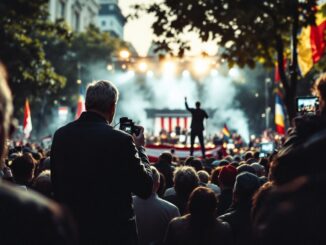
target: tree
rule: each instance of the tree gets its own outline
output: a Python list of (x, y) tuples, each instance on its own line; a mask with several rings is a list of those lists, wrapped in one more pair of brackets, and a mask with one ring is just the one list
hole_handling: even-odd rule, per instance
[(24, 101), (28, 96), (34, 106), (39, 106), (42, 102), (45, 91), (54, 92), (65, 85), (66, 79), (54, 71), (52, 64), (47, 60), (44, 48), (44, 38), (61, 39), (65, 39), (70, 35), (64, 25), (50, 23), (48, 19), (48, 0), (35, 0), (31, 1), (23, 0), (0, 1), (0, 57), (7, 68), (9, 75), (9, 84), (14, 95), (15, 115), (22, 117)]
[[(57, 73), (63, 76), (67, 79), (67, 85), (55, 93), (52, 102), (61, 98), (67, 98), (66, 102), (60, 100), (61, 104), (72, 105), (77, 105), (79, 86), (83, 86), (92, 81), (96, 75), (94, 72), (94, 66), (103, 73), (107, 72), (106, 67), (112, 61), (112, 57), (116, 56), (116, 53), (123, 48), (127, 48), (127, 44), (121, 40), (112, 36), (108, 33), (102, 32), (97, 28), (92, 25), (87, 28), (85, 32), (77, 33), (72, 33), (69, 43), (65, 40), (60, 41), (49, 39), (46, 42), (45, 51), (46, 49), (46, 57), (53, 65)], [(76, 80), (82, 80), (82, 85), (77, 84)]]
[(292, 50), (295, 51), (296, 43), (296, 36), (300, 27), (314, 23), (315, 19), (316, 5), (316, 0), (306, 0), (304, 1), (292, 0), (285, 1), (281, 0), (183, 0), (179, 1), (165, 0), (163, 2), (146, 5), (134, 5), (135, 13), (131, 16), (138, 17), (140, 13), (144, 11), (155, 16), (155, 21), (152, 26), (159, 48), (171, 51), (171, 44), (178, 46), (178, 55), (183, 55), (186, 50), (189, 49), (189, 44), (182, 39), (183, 34), (189, 32), (196, 32), (202, 41), (215, 40), (218, 45), (222, 47), (220, 56), (227, 61), (230, 67), (237, 65), (241, 67), (248, 66), (252, 68), (259, 62), (268, 67), (274, 67), (276, 59), (279, 65), (279, 71), (285, 95), (284, 99), (288, 112), (289, 118), (292, 119), (295, 115), (295, 98), (297, 86), (297, 67), (296, 52), (292, 53), (290, 69), (290, 76), (286, 74), (284, 66), (284, 58), (290, 57), (290, 44), (292, 40)]

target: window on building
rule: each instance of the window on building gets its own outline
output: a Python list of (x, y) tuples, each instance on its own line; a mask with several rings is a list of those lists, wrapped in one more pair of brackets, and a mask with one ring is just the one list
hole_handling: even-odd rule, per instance
[(109, 10), (114, 10), (114, 5), (109, 5)]
[(106, 21), (104, 19), (101, 23), (102, 26), (105, 26), (106, 25)]

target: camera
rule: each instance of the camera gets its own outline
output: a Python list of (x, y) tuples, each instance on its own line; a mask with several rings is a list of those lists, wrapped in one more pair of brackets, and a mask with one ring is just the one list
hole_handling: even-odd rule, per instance
[(296, 100), (297, 104), (296, 102), (297, 110), (298, 114), (303, 115), (315, 115), (317, 111), (319, 108), (319, 102), (318, 98), (313, 96), (308, 96), (310, 97), (297, 97)]
[(140, 128), (134, 125), (136, 124), (132, 121), (132, 120), (127, 117), (122, 117), (119, 119), (120, 123), (120, 128), (118, 129), (122, 130), (131, 135), (136, 134), (134, 135), (139, 135), (140, 133)]

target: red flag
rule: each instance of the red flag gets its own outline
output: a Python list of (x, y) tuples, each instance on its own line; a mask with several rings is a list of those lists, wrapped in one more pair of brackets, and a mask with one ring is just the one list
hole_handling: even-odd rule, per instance
[(23, 129), (24, 136), (25, 138), (29, 138), (30, 136), (31, 130), (32, 132), (32, 128), (31, 113), (28, 99), (26, 99), (25, 104), (24, 114)]
[(304, 76), (312, 69), (313, 65), (317, 63), (323, 56), (325, 50), (326, 42), (324, 33), (326, 29), (326, 18), (320, 10), (324, 6), (318, 6), (319, 10), (316, 15), (316, 25), (309, 26), (302, 29), (300, 34), (298, 38), (299, 43), (298, 44), (298, 61), (300, 70), (302, 75)]
[(85, 106), (84, 97), (82, 93), (81, 94), (80, 92), (78, 101), (77, 105), (77, 109), (75, 117), (75, 119), (78, 119), (82, 113), (83, 112), (85, 111)]

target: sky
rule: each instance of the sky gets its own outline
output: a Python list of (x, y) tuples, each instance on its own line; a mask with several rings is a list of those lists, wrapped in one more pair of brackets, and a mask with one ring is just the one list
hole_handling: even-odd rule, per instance
[[(150, 25), (154, 22), (154, 17), (153, 17), (145, 13), (142, 17), (137, 20), (131, 20), (126, 24), (124, 32), (124, 39), (132, 43), (135, 48), (140, 56), (146, 56), (147, 52), (151, 45), (153, 38), (153, 32)], [(187, 54), (192, 55), (197, 55), (204, 51), (212, 55), (217, 52), (217, 48), (216, 44), (212, 42), (204, 44), (200, 42), (194, 33), (191, 33), (185, 36), (185, 40), (190, 40), (192, 48), (192, 50)], [(132, 4), (149, 3), (153, 2), (153, 0), (119, 0), (119, 5), (124, 15), (127, 16), (131, 12), (130, 7)]]

